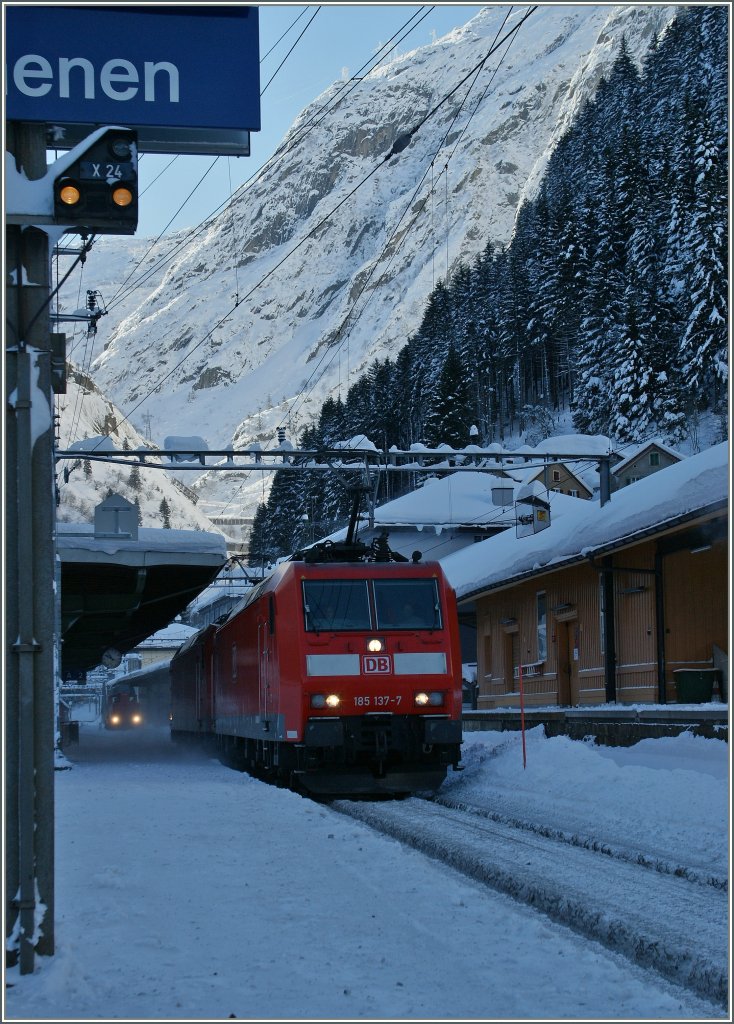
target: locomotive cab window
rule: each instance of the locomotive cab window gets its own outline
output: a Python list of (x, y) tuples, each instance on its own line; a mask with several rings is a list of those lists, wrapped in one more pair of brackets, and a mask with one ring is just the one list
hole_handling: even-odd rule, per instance
[(442, 628), (441, 611), (436, 580), (427, 578), (404, 580), (374, 580), (374, 595), (378, 629), (423, 629), (430, 630)]
[(305, 630), (315, 632), (326, 631), (367, 630), (371, 629), (371, 623), (367, 585), (367, 580), (304, 580), (303, 585), (305, 624)]

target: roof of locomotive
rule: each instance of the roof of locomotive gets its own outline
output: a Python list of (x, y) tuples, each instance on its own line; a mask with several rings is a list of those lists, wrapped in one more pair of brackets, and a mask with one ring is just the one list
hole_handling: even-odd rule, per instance
[(213, 631), (216, 627), (214, 623), (210, 623), (187, 638), (181, 646), (175, 651), (169, 662), (174, 662), (203, 640), (207, 634)]
[(319, 562), (302, 560), (293, 558), (279, 563), (270, 575), (254, 586), (230, 612), (221, 625), (229, 621), (240, 612), (264, 594), (275, 591), (283, 581), (298, 574), (299, 578), (344, 578), (350, 574), (368, 578), (387, 574), (398, 577), (402, 574), (421, 577), (438, 576), (446, 578), (439, 561), (415, 562), (388, 562), (353, 560)]

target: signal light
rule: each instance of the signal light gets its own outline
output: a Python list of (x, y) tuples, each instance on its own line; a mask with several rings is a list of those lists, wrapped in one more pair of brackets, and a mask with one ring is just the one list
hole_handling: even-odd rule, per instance
[(133, 234), (137, 228), (138, 204), (137, 132), (126, 128), (109, 128), (54, 180), (54, 219), (56, 224), (81, 232), (103, 234)]
[(79, 203), (81, 196), (79, 189), (76, 185), (68, 181), (67, 183), (60, 186), (59, 193), (59, 198), (61, 202), (68, 206), (74, 206)]
[(135, 200), (132, 191), (126, 187), (120, 187), (113, 190), (112, 195), (112, 200), (115, 205), (119, 207), (127, 207)]

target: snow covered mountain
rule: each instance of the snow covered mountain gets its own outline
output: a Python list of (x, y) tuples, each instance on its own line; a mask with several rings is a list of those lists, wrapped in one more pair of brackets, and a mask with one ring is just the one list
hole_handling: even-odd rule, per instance
[[(192, 431), (207, 438), (210, 448), (275, 442), (276, 427), (285, 425), (293, 438), (316, 416), (325, 397), (342, 393), (374, 358), (396, 353), (419, 324), (429, 292), (461, 260), (471, 260), (490, 241), (508, 243), (519, 204), (533, 194), (554, 145), (615, 59), (623, 34), (633, 57), (640, 60), (656, 34), (660, 35), (675, 14), (676, 7), (573, 5), (515, 9), (486, 7), (462, 29), (376, 69), (347, 91), (338, 82), (303, 110), (266, 171), (225, 209), (198, 229), (165, 238), (152, 251), (148, 240), (101, 239), (87, 261), (86, 286), (100, 289), (109, 306), (88, 364), (94, 381), (151, 440)], [(195, 484), (203, 494), (227, 504), (225, 473)], [(63, 297), (69, 309), (79, 304), (71, 280)], [(257, 499), (245, 489), (236, 504), (245, 508)]]
[(167, 516), (169, 526), (174, 529), (220, 532), (197, 506), (198, 497), (189, 487), (164, 470), (137, 467), (131, 459), (122, 465), (87, 458), (96, 448), (139, 449), (146, 447), (146, 442), (124, 418), (114, 404), (104, 397), (89, 376), (73, 369), (67, 381), (67, 392), (57, 400), (59, 450), (79, 450), (78, 459), (62, 459), (57, 466), (57, 482), (59, 498), (58, 518), (60, 522), (93, 522), (95, 506), (106, 497), (110, 490), (139, 505), (141, 525), (145, 527), (163, 527), (165, 518), (160, 505), (165, 500), (168, 509)]

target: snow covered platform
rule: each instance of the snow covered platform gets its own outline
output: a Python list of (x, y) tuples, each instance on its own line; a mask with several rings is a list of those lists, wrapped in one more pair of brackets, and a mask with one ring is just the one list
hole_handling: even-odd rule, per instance
[[(524, 716), (526, 730), (542, 724), (547, 737), (565, 735), (573, 739), (594, 738), (597, 743), (613, 746), (628, 746), (644, 739), (678, 735), (683, 732), (690, 732), (694, 735), (728, 740), (729, 712), (728, 704), (718, 703), (700, 704), (634, 705), (595, 705), (569, 708), (547, 707), (525, 709)], [(488, 710), (463, 710), (463, 732), (520, 730), (522, 723), (520, 710), (513, 708), (500, 708)]]

